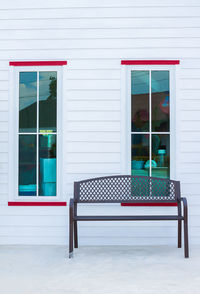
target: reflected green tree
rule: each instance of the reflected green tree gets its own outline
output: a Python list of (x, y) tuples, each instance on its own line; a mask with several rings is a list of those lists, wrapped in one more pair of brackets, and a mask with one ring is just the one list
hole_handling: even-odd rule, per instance
[(52, 81), (49, 83), (49, 90), (50, 94), (47, 99), (48, 100), (54, 100), (56, 99), (57, 89), (57, 78), (52, 76), (51, 75), (49, 79)]

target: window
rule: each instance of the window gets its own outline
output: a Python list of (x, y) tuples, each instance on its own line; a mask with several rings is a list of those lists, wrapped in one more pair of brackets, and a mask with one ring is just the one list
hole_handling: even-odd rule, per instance
[(131, 73), (131, 175), (141, 175), (168, 178), (170, 175), (170, 117), (169, 112), (170, 106), (169, 75), (169, 71), (159, 71), (154, 70), (150, 71), (138, 70), (132, 70)]
[(175, 109), (175, 95), (174, 68), (167, 66), (127, 66), (124, 75), (127, 87), (126, 92), (125, 121), (124, 125), (126, 136), (126, 140), (124, 156), (126, 162), (125, 169), (129, 174), (136, 175), (149, 176), (165, 178), (175, 177), (175, 162), (176, 158), (175, 153), (176, 146), (175, 137), (176, 132), (174, 115)]
[(19, 72), (19, 140), (18, 146), (19, 150), (18, 181), (18, 192), (19, 196), (56, 196), (56, 162), (57, 154), (56, 150), (57, 140), (57, 71), (38, 71), (36, 72)]
[(61, 104), (61, 76), (62, 72), (61, 67), (41, 66), (21, 66), (14, 69), (14, 75), (15, 88), (13, 92), (14, 99), (12, 106), (13, 111), (11, 115), (14, 119), (12, 121), (13, 129), (11, 142), (17, 147), (14, 151), (11, 149), (13, 155), (12, 159), (14, 163), (14, 171), (12, 175), (14, 178), (14, 193), (18, 199), (52, 199), (57, 198), (60, 194), (61, 186), (60, 171), (61, 141), (60, 136), (62, 112), (60, 108)]

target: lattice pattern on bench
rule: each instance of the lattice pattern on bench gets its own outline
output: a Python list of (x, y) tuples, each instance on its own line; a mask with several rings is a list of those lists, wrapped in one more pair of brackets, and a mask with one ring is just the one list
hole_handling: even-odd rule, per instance
[(151, 177), (131, 176), (114, 176), (110, 177), (105, 177), (92, 179), (79, 182), (75, 184), (79, 186), (75, 193), (76, 199), (80, 202), (123, 202), (146, 201), (176, 201), (177, 197), (176, 194), (176, 182), (168, 179), (160, 179)]

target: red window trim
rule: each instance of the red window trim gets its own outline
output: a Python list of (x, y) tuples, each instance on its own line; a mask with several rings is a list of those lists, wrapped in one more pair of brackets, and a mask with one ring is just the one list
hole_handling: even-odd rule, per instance
[(173, 65), (180, 64), (180, 60), (121, 60), (121, 65)]
[(8, 202), (8, 206), (67, 206), (67, 202), (21, 202), (17, 201), (19, 202)]
[(9, 64), (11, 66), (60, 66), (67, 65), (67, 61), (10, 61)]
[(121, 203), (121, 206), (177, 206), (177, 203)]

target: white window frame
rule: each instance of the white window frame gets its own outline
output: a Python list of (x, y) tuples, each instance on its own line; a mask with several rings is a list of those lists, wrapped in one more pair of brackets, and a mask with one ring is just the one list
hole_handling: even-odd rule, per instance
[[(63, 80), (64, 72), (63, 66), (11, 66), (10, 71), (10, 84), (9, 107), (9, 201), (14, 201), (41, 202), (61, 201), (63, 198), (63, 178), (62, 174), (63, 172), (62, 163), (63, 155), (62, 132), (63, 110), (63, 102), (62, 98), (63, 94)], [(19, 73), (22, 72), (42, 72), (51, 71), (57, 71), (57, 129), (56, 136), (57, 134), (56, 163), (56, 196), (18, 196), (18, 176), (19, 152), (18, 148), (19, 136)], [(37, 85), (37, 92), (38, 90), (38, 83)]]
[[(122, 65), (121, 76), (121, 133), (121, 174), (131, 174), (131, 71), (136, 70), (150, 71), (153, 70), (169, 71), (170, 89), (170, 151), (170, 179), (177, 179), (178, 147), (178, 137), (177, 122), (178, 118), (177, 95), (177, 87), (176, 72), (177, 70), (175, 65)], [(162, 133), (165, 134), (165, 132)]]

